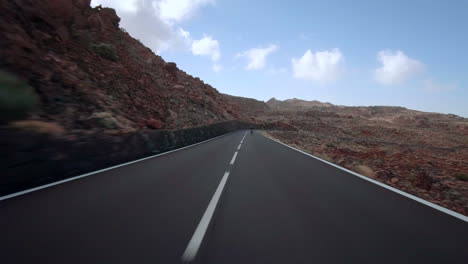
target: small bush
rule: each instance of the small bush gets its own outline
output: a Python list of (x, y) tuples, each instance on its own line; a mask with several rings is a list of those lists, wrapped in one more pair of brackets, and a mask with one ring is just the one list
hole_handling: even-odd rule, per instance
[(114, 46), (110, 44), (100, 43), (98, 44), (91, 44), (90, 48), (97, 54), (103, 58), (113, 61), (117, 61), (117, 59), (118, 59), (116, 50)]
[(369, 166), (360, 164), (362, 165), (358, 165), (354, 166), (354, 171), (358, 173), (368, 177), (373, 178), (377, 175), (376, 174)]
[(0, 71), (0, 123), (8, 122), (21, 119), (27, 117), (28, 113), (34, 109), (38, 101), (38, 99), (32, 88), (25, 82), (18, 79), (12, 75), (2, 71)]
[(468, 181), (468, 175), (463, 173), (459, 173), (455, 174), (455, 177), (460, 180), (464, 181)]

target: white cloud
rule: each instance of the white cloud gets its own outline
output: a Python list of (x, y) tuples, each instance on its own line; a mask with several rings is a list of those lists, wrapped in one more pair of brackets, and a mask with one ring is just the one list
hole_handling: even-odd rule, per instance
[(162, 19), (170, 23), (176, 22), (180, 22), (184, 20), (188, 19), (202, 6), (210, 4), (214, 4), (215, 0), (161, 0), (157, 1), (153, 1), (153, 6), (159, 14)]
[(332, 82), (338, 79), (343, 70), (344, 58), (340, 50), (338, 49), (334, 49), (332, 50), (318, 51), (315, 53), (308, 49), (302, 57), (297, 59), (295, 58), (292, 59), (292, 66), (293, 76), (298, 79), (302, 79), (306, 80), (324, 82)]
[(190, 32), (183, 30), (185, 29), (179, 28), (179, 31), (180, 35), (184, 37), (185, 39), (190, 40)]
[(299, 36), (300, 39), (303, 40), (308, 40), (311, 38), (309, 36), (303, 33), (302, 32)]
[(284, 67), (280, 67), (282, 68), (270, 68), (266, 70), (266, 73), (272, 75), (277, 75), (284, 74), (288, 73), (288, 69)]
[(311, 40), (313, 38), (317, 37), (317, 35), (315, 34), (308, 34), (302, 33), (299, 35), (299, 39), (304, 41)]
[(396, 51), (386, 50), (378, 52), (378, 60), (381, 62), (382, 66), (376, 69), (374, 74), (375, 80), (383, 84), (388, 85), (399, 84), (424, 71), (425, 65), (417, 60), (413, 59), (409, 57), (400, 50)]
[(278, 45), (270, 44), (268, 47), (264, 48), (253, 48), (245, 51), (238, 54), (237, 55), (236, 57), (246, 57), (248, 61), (248, 63), (246, 67), (247, 70), (259, 70), (264, 68), (266, 64), (266, 59), (268, 55), (269, 55), (278, 49)]
[(204, 37), (198, 40), (193, 41), (191, 46), (191, 50), (194, 55), (205, 56), (210, 56), (213, 62), (214, 61), (218, 61), (221, 55), (218, 41), (207, 35), (204, 35)]
[(212, 68), (214, 72), (218, 72), (222, 71), (223, 67), (222, 65), (218, 64), (215, 63)]
[(182, 29), (177, 23), (192, 16), (202, 7), (208, 4), (213, 4), (216, 0), (92, 0), (92, 6), (100, 5), (115, 8), (121, 19), (121, 27), (125, 28), (131, 35), (139, 40), (158, 54), (170, 49), (190, 49), (193, 40), (190, 37), (190, 33)]
[(433, 80), (432, 79), (428, 79), (424, 81), (424, 87), (426, 90), (434, 92), (449, 91), (455, 90), (457, 87), (457, 85), (453, 84), (442, 84), (433, 82)]

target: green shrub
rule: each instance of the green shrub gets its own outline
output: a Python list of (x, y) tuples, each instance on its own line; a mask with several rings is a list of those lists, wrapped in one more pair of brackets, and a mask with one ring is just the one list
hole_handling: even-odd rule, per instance
[(468, 175), (463, 173), (459, 173), (455, 174), (455, 177), (460, 180), (464, 181), (468, 181)]
[(113, 61), (117, 61), (117, 59), (118, 59), (116, 50), (114, 46), (110, 44), (100, 43), (98, 44), (91, 44), (90, 47), (94, 52), (103, 58)]
[(12, 75), (2, 71), (0, 71), (0, 123), (8, 122), (16, 120), (23, 119), (27, 117), (28, 113), (34, 109), (38, 101), (38, 99), (32, 88), (25, 82), (18, 79)]

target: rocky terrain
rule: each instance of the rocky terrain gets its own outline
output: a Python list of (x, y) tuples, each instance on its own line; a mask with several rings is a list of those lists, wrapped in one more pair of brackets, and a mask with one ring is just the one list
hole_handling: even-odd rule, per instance
[[(157, 129), (169, 129), (193, 127), (228, 120), (245, 119), (238, 107), (232, 106), (224, 96), (211, 86), (177, 68), (177, 64), (166, 62), (118, 26), (120, 20), (114, 9), (98, 7), (90, 8), (90, 0), (41, 0), (37, 1), (21, 0), (0, 0), (2, 14), (0, 18), (0, 70), (2, 74), (29, 85), (36, 100), (32, 111), (28, 111), (28, 115), (12, 125), (19, 128), (30, 128), (58, 133), (105, 131), (132, 131), (144, 128)], [(11, 95), (2, 97), (2, 104), (7, 104)]]
[(230, 103), (232, 108), (238, 112), (242, 113), (243, 115), (248, 116), (250, 121), (257, 121), (256, 116), (261, 116), (265, 113), (271, 110), (270, 106), (264, 102), (255, 99), (235, 96), (223, 94), (226, 100)]
[[(398, 107), (355, 107), (329, 106), (317, 107), (315, 102), (308, 110), (302, 108), (302, 104), (284, 109), (283, 104), (271, 100), (266, 103), (273, 109), (262, 117), (269, 122), (282, 122), (287, 130), (281, 131), (269, 131), (270, 135), (286, 143), (297, 147), (322, 158), (397, 188), (461, 213), (468, 216), (468, 119), (456, 116), (421, 112)], [(297, 112), (298, 107), (304, 109)]]

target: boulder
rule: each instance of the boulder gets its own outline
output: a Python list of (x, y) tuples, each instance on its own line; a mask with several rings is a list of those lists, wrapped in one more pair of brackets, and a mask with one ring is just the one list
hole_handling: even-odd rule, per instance
[(88, 23), (90, 27), (91, 28), (101, 32), (111, 32), (114, 30), (119, 28), (119, 25), (120, 19), (117, 15), (115, 10), (110, 8), (104, 8), (99, 11), (99, 12), (92, 15), (88, 18)]
[(165, 63), (164, 67), (167, 72), (174, 76), (177, 74), (178, 70), (176, 63), (172, 62), (168, 62), (170, 63)]
[(164, 126), (163, 125), (162, 121), (155, 119), (150, 119), (146, 121), (146, 125), (148, 128), (155, 129), (160, 129)]
[(112, 25), (113, 27), (118, 29), (119, 27), (120, 17), (118, 17), (116, 12), (114, 9), (110, 8), (103, 8), (99, 13), (105, 23), (108, 24)]

